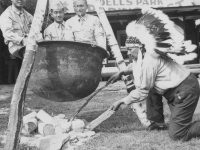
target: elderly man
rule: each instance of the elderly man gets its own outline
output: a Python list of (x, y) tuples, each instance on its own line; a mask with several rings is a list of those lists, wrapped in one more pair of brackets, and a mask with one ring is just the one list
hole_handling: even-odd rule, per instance
[[(187, 141), (191, 139), (191, 138), (200, 137), (200, 121), (192, 122), (192, 118), (199, 99), (200, 89), (197, 78), (186, 68), (176, 62), (183, 62), (194, 59), (197, 55), (194, 53), (190, 53), (197, 47), (186, 41), (180, 41), (175, 34), (178, 34), (177, 30), (174, 28), (174, 24), (170, 21), (166, 15), (162, 14), (162, 12), (151, 9), (142, 9), (143, 15), (139, 20), (130, 23), (127, 27), (126, 31), (129, 36), (134, 36), (137, 41), (140, 41), (141, 44), (137, 44), (131, 53), (138, 53), (136, 61), (132, 68), (132, 73), (134, 76), (136, 88), (126, 97), (114, 103), (109, 109), (118, 110), (121, 105), (124, 104), (129, 105), (129, 104), (145, 100), (147, 104), (147, 118), (152, 121), (152, 125), (164, 126), (164, 119), (162, 105), (162, 96), (165, 97), (168, 103), (171, 113), (169, 124), (169, 135), (171, 139)], [(131, 70), (124, 70), (112, 76), (108, 82), (113, 82), (119, 79), (121, 75), (126, 75), (131, 73)], [(145, 49), (141, 48), (145, 46)]]
[(65, 29), (65, 24), (64, 20), (63, 20), (66, 9), (66, 8), (62, 2), (58, 0), (55, 0), (51, 3), (50, 8), (50, 13), (54, 20), (54, 22), (45, 29), (44, 34), (44, 39), (47, 40), (64, 40), (65, 36), (64, 37), (65, 33), (64, 31)]
[(65, 36), (67, 41), (68, 40), (80, 41), (82, 42), (91, 43), (95, 45), (97, 45), (106, 49), (106, 38), (105, 33), (98, 17), (91, 15), (86, 13), (87, 8), (88, 10), (88, 5), (86, 0), (74, 0), (73, 3), (76, 16), (73, 17), (67, 20), (65, 24), (66, 32)]
[(12, 55), (18, 57), (22, 58), (23, 56), (24, 55), (20, 53), (21, 51), (19, 50), (27, 44), (27, 36), (29, 32), (31, 25), (33, 17), (32, 15), (27, 12), (24, 8), (24, 6), (26, 2), (26, 0), (12, 0), (12, 5), (10, 6), (2, 13), (0, 21), (1, 28), (5, 42), (8, 45), (9, 51)]

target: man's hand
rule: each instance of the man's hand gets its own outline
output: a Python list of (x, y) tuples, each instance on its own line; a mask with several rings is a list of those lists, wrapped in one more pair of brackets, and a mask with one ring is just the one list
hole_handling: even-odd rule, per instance
[(28, 40), (27, 36), (26, 38), (23, 38), (22, 42), (23, 46), (26, 46), (28, 41)]
[(107, 80), (107, 84), (110, 83), (108, 84), (112, 83), (111, 84), (121, 79), (122, 74), (121, 70), (120, 72), (116, 73), (110, 77), (108, 81)]
[(120, 100), (118, 101), (117, 101), (111, 105), (109, 109), (115, 111), (117, 111), (120, 107), (123, 103), (124, 105), (124, 102)]

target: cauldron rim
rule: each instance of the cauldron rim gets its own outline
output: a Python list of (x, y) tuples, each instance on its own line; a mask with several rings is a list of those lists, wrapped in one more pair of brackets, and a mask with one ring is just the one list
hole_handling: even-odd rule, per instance
[[(65, 40), (67, 41), (59, 40), (44, 40), (46, 41), (41, 41), (37, 43), (39, 47), (40, 46), (43, 44), (50, 43), (74, 43), (86, 45), (91, 45), (92, 47), (92, 43), (87, 43), (79, 41), (69, 41)], [(103, 58), (109, 58), (110, 54), (106, 51), (108, 50), (106, 50), (102, 47), (97, 45), (94, 46), (97, 47), (101, 49), (102, 49), (102, 52), (103, 50), (106, 56)]]

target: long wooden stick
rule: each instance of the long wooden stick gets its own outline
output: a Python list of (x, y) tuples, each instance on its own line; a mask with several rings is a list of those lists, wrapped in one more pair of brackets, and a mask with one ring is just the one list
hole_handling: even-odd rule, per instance
[(20, 134), (22, 123), (24, 104), (26, 93), (28, 83), (33, 66), (37, 49), (36, 39), (40, 33), (43, 22), (45, 12), (47, 3), (47, 0), (38, 0), (37, 3), (36, 10), (30, 32), (28, 38), (28, 42), (26, 47), (26, 51), (24, 57), (21, 70), (20, 71), (17, 81), (14, 88), (11, 104), (10, 109), (10, 113), (8, 127), (8, 132), (6, 140), (5, 150), (19, 150)]
[(95, 91), (86, 101), (78, 110), (73, 116), (70, 120), (71, 121), (75, 120), (74, 119), (79, 113), (89, 102), (93, 97), (106, 87), (111, 83), (108, 83), (106, 84)]
[(91, 122), (86, 126), (87, 129), (92, 130), (95, 128), (104, 121), (110, 117), (116, 112), (114, 111), (109, 109), (106, 111), (97, 118)]
[[(126, 69), (126, 65), (121, 53), (120, 49), (114, 34), (111, 26), (109, 22), (103, 7), (101, 3), (101, 0), (96, 0), (94, 1), (95, 7), (95, 9), (99, 18), (106, 33), (106, 37), (109, 43), (109, 45), (111, 48), (112, 53), (113, 53), (117, 63), (119, 70), (123, 70)], [(133, 111), (137, 111), (136, 114), (137, 114), (140, 121), (144, 126), (148, 126), (150, 125), (150, 121), (145, 117), (143, 116), (146, 116), (145, 110), (147, 109), (141, 104), (143, 103), (136, 103), (132, 104)], [(135, 87), (133, 82), (131, 76), (126, 77), (128, 78), (124, 78), (124, 83), (125, 83), (127, 88), (127, 92), (130, 93)]]
[(95, 91), (86, 101), (78, 110), (73, 116), (70, 120), (71, 121), (75, 120), (74, 119), (83, 108), (88, 104), (90, 100), (102, 90), (107, 87), (110, 83), (106, 83), (106, 84)]

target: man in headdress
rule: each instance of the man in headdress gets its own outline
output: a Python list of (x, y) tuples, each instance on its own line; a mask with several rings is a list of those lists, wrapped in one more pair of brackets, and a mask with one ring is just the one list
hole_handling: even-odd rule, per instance
[(65, 24), (66, 31), (65, 38), (66, 36), (66, 40), (71, 40), (89, 43), (103, 47), (105, 50), (106, 48), (106, 38), (105, 33), (98, 17), (91, 15), (86, 13), (87, 8), (88, 10), (88, 5), (86, 0), (73, 0), (74, 9), (76, 14), (75, 16), (67, 20)]
[[(190, 53), (197, 47), (186, 41), (181, 41), (176, 36), (177, 32), (174, 28), (174, 24), (162, 12), (151, 9), (142, 9), (143, 16), (135, 22), (131, 22), (127, 27), (126, 31), (129, 36), (133, 36), (143, 44), (146, 50), (141, 49), (141, 45), (132, 50), (138, 53), (136, 62), (132, 69), (132, 73), (134, 76), (134, 81), (136, 88), (127, 97), (117, 101), (109, 108), (115, 111), (123, 104), (129, 105), (129, 104), (146, 100), (147, 108), (147, 118), (153, 123), (148, 127), (151, 129), (159, 129), (165, 125), (164, 121), (162, 97), (165, 97), (168, 103), (171, 113), (169, 125), (169, 136), (174, 140), (180, 140), (187, 141), (194, 137), (200, 137), (200, 121), (192, 122), (192, 118), (199, 99), (200, 91), (199, 83), (196, 77), (186, 68), (182, 65), (178, 64), (177, 62), (192, 60), (196, 57), (196, 54)], [(131, 73), (130, 68), (129, 70), (121, 71), (110, 78), (108, 82), (114, 82), (120, 79), (120, 75), (127, 75)], [(175, 53), (182, 54), (175, 57)], [(177, 59), (178, 61), (172, 59), (172, 57)]]
[(47, 40), (64, 40), (65, 36), (64, 37), (65, 31), (64, 33), (65, 27), (65, 23), (63, 19), (64, 17), (65, 11), (66, 13), (66, 8), (63, 3), (59, 0), (53, 0), (51, 4), (50, 5), (50, 13), (54, 20), (54, 22), (45, 29), (44, 34), (44, 39)]

